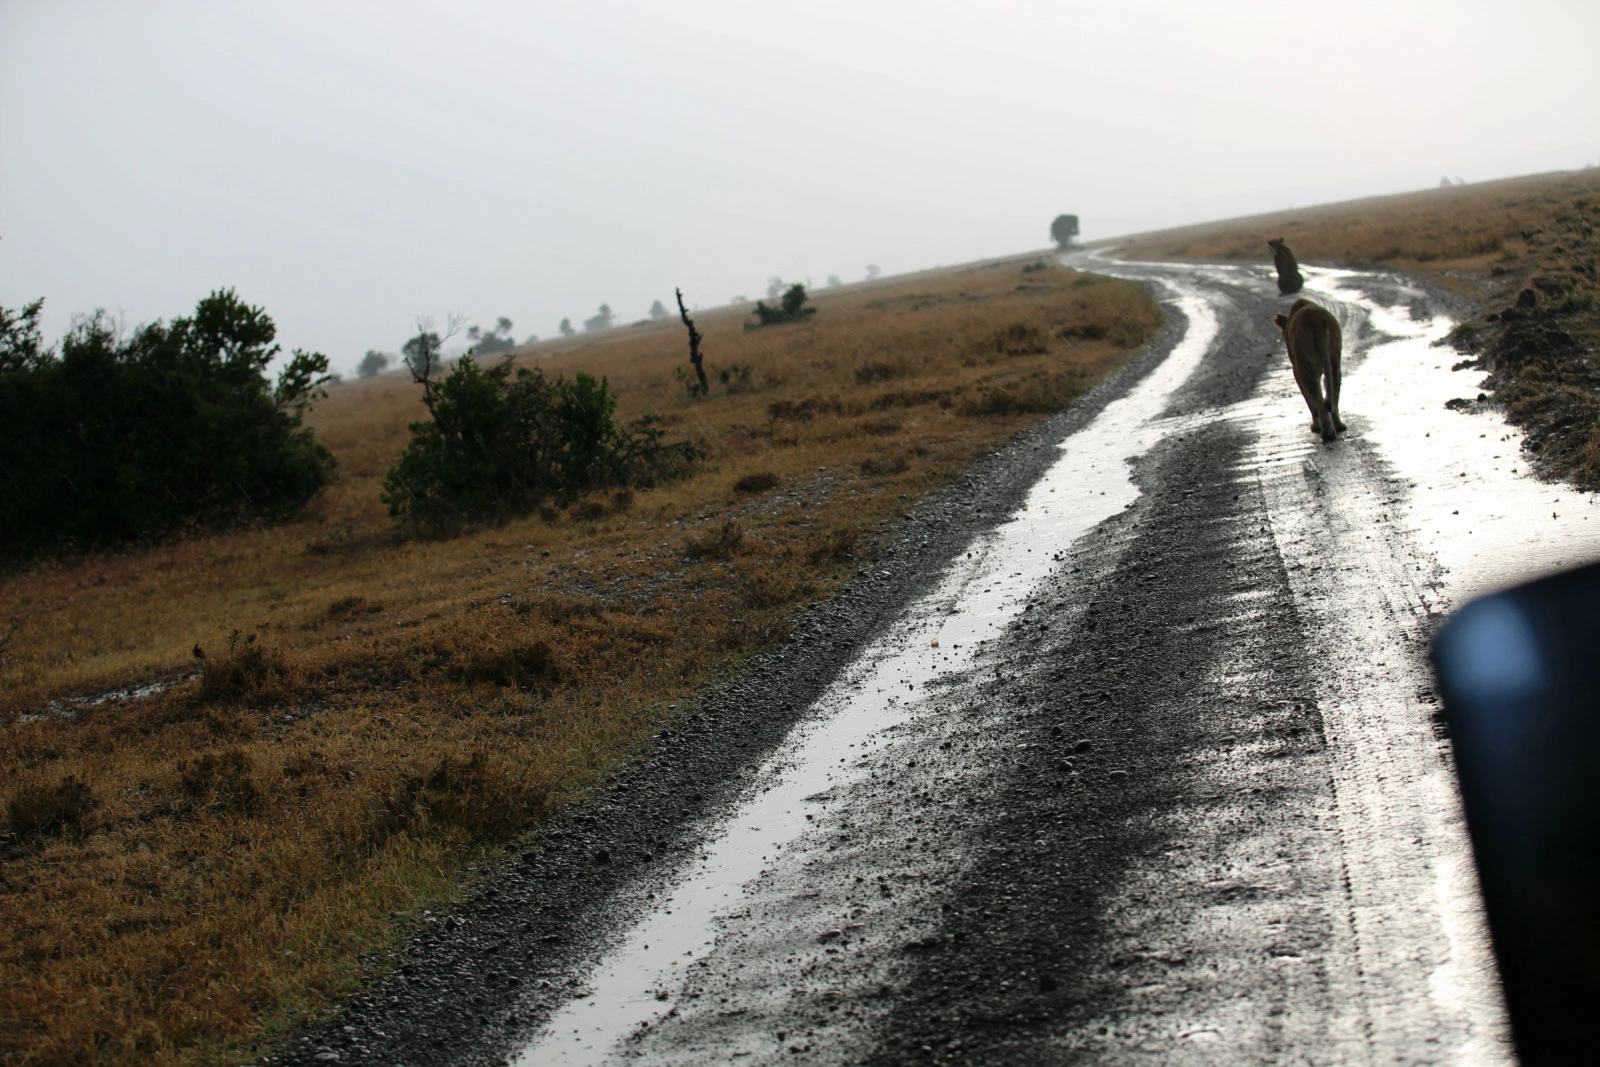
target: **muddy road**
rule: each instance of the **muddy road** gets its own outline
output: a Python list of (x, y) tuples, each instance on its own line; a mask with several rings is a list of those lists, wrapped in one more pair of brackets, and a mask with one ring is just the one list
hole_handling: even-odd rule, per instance
[(1312, 434), (1271, 320), (1285, 305), (1267, 268), (1138, 265), (1094, 258), (1079, 265), (1148, 282), (1173, 321), (1161, 342), (1084, 400), (995, 455), (909, 519), (899, 544), (833, 601), (812, 610), (792, 640), (687, 712), (633, 767), (455, 914), (432, 922), (337, 1019), (279, 1049), (273, 1062), (492, 1063), (1509, 1063), (1512, 1057), (1425, 651), (1439, 615), (1475, 592), (1600, 555), (1600, 515), (1591, 498), (1529, 479), (1514, 431), (1474, 403), (1477, 377), (1437, 342), (1464, 308), (1396, 276), (1309, 269), (1307, 294), (1338, 313), (1346, 336), (1343, 439), (1327, 446)]

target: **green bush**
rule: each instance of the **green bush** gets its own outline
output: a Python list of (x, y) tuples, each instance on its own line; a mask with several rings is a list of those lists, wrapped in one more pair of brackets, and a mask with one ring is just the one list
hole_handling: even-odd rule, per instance
[[(432, 420), (412, 424), (413, 438), (385, 479), (383, 497), (392, 515), (422, 532), (444, 533), (463, 522), (530, 513), (549, 497), (564, 503), (589, 490), (614, 486), (645, 486), (685, 470), (695, 454), (687, 443), (665, 444), (659, 430), (625, 431), (615, 423), (615, 400), (606, 381), (580, 372), (573, 381), (546, 378), (541, 369), (515, 368), (510, 360), (485, 368), (466, 355), (442, 381), (426, 371), (438, 364), (430, 352), (412, 360)], [(426, 334), (421, 347), (437, 342)]]
[(777, 306), (770, 306), (761, 301), (757, 301), (755, 310), (761, 325), (773, 325), (804, 320), (815, 314), (816, 308), (805, 306), (809, 298), (804, 284), (796, 283), (785, 292)]
[(61, 548), (89, 548), (152, 539), (182, 529), (291, 518), (332, 477), (333, 457), (300, 423), (326, 377), (326, 357), (296, 350), (273, 386), (264, 373), (277, 353), (274, 324), (261, 308), (249, 306), (228, 289), (201, 299), (192, 317), (141, 326), (124, 339), (103, 312), (77, 318), (57, 352), (40, 345), (37, 324), (39, 302), (13, 313), (0, 309), (0, 556), (14, 557)]

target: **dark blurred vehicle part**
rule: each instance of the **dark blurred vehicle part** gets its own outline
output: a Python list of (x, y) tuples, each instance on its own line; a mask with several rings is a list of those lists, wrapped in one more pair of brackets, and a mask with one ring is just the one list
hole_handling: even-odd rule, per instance
[(1433, 650), (1487, 912), (1519, 1056), (1526, 1065), (1600, 1063), (1600, 830), (1600, 564), (1546, 578), (1474, 601), (1449, 620), (1436, 637)]

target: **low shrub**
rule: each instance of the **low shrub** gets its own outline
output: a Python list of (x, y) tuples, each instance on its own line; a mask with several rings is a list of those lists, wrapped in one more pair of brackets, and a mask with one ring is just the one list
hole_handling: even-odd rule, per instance
[(491, 838), (503, 838), (523, 830), (549, 809), (552, 798), (547, 787), (533, 783), (515, 774), (501, 761), (492, 760), (487, 753), (480, 751), (465, 759), (447, 758), (441, 761), (416, 793), (433, 827), (457, 829)]
[(733, 488), (735, 492), (749, 494), (762, 492), (775, 488), (779, 483), (779, 478), (770, 471), (762, 471), (743, 476), (734, 483)]
[(776, 608), (805, 599), (816, 594), (817, 590), (813, 583), (799, 579), (786, 570), (767, 566), (746, 577), (741, 593), (743, 601), (747, 606), (758, 609)]
[(345, 617), (363, 614), (374, 614), (382, 611), (382, 604), (369, 602), (364, 598), (358, 595), (345, 597), (332, 601), (327, 610), (327, 615), (331, 618)]
[(870, 407), (875, 410), (882, 410), (898, 407), (903, 408), (919, 406), (935, 402), (942, 407), (949, 407), (952, 401), (952, 393), (948, 390), (922, 390), (920, 391), (892, 391), (881, 394), (871, 402)]
[(248, 753), (239, 748), (231, 748), (215, 753), (207, 753), (196, 759), (179, 762), (178, 769), (180, 785), (193, 810), (200, 810), (248, 815), (253, 813), (261, 796), (253, 778), (254, 764)]
[(857, 556), (858, 535), (856, 531), (847, 527), (839, 527), (810, 539), (806, 546), (806, 556), (813, 565), (846, 563), (855, 560)]
[(723, 559), (732, 556), (742, 548), (744, 537), (742, 528), (732, 519), (727, 519), (712, 530), (692, 535), (686, 539), (683, 549), (685, 555), (691, 558), (704, 558)]
[(259, 701), (278, 697), (292, 690), (297, 680), (294, 672), (279, 650), (267, 648), (257, 643), (256, 634), (243, 635), (236, 631), (230, 636), (227, 653), (203, 659), (195, 700), (201, 704), (229, 704)]
[(488, 683), (504, 688), (547, 690), (560, 681), (561, 673), (552, 650), (545, 641), (534, 641), (528, 644), (514, 644), (501, 647), (476, 647), (467, 651), (447, 672), (453, 680), (465, 683)]
[(873, 456), (861, 461), (858, 466), (862, 473), (869, 476), (891, 475), (905, 472), (909, 467), (909, 460), (903, 453), (896, 453), (888, 456)]
[(858, 385), (865, 385), (892, 380), (905, 376), (909, 369), (902, 363), (893, 363), (881, 361), (870, 361), (857, 367), (855, 371), (855, 379)]
[(809, 298), (804, 284), (795, 283), (784, 293), (778, 305), (770, 306), (762, 301), (757, 301), (755, 311), (760, 325), (768, 326), (806, 320), (815, 315), (816, 308), (806, 306)]
[(82, 828), (89, 814), (101, 805), (89, 785), (69, 775), (65, 777), (54, 787), (23, 787), (8, 802), (8, 811), (13, 831), (19, 835), (55, 835)]
[(732, 395), (754, 391), (756, 387), (753, 378), (754, 366), (735, 364), (718, 372), (718, 379), (725, 388), (728, 394)]
[(1004, 416), (1034, 413), (1047, 413), (1060, 410), (1083, 392), (1085, 380), (1077, 374), (1060, 373), (1056, 374), (1035, 374), (1016, 382), (983, 390), (978, 396), (969, 398), (959, 406), (958, 413), (968, 416)]
[(697, 455), (689, 443), (664, 444), (661, 430), (619, 428), (615, 418), (615, 399), (606, 380), (579, 372), (572, 381), (546, 378), (541, 369), (514, 367), (510, 360), (486, 368), (464, 356), (447, 377), (437, 381), (430, 376), (431, 361), (420, 361), (423, 370), (416, 375), (433, 419), (411, 425), (413, 438), (384, 480), (383, 499), (391, 514), (418, 531), (444, 533), (461, 523), (531, 513), (552, 496), (562, 503), (585, 491), (612, 486), (647, 486), (685, 472)]
[(796, 401), (777, 401), (768, 405), (768, 416), (775, 421), (809, 421), (820, 415), (849, 414), (853, 407), (836, 398), (813, 396)]

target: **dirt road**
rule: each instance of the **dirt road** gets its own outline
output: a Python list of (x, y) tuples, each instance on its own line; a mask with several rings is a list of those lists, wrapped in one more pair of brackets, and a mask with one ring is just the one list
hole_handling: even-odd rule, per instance
[(1476, 377), (1435, 346), (1453, 317), (1449, 299), (1389, 276), (1308, 269), (1308, 294), (1338, 312), (1346, 334), (1345, 438), (1327, 446), (1312, 434), (1271, 321), (1286, 304), (1265, 268), (1134, 265), (1098, 259), (1081, 266), (1146, 280), (1162, 296), (1174, 325), (1152, 351), (1062, 415), (1022, 438), (912, 517), (897, 548), (811, 617), (790, 642), (689, 712), (632, 771), (462, 911), (417, 935), (397, 969), (329, 1025), (280, 1051), (276, 1062), (542, 1063), (1510, 1062), (1504, 1022), (1425, 651), (1438, 614), (1472, 593), (1556, 566), (1600, 558), (1600, 515), (1589, 498), (1528, 479), (1514, 437), (1495, 415), (1445, 401), (1476, 396)]

